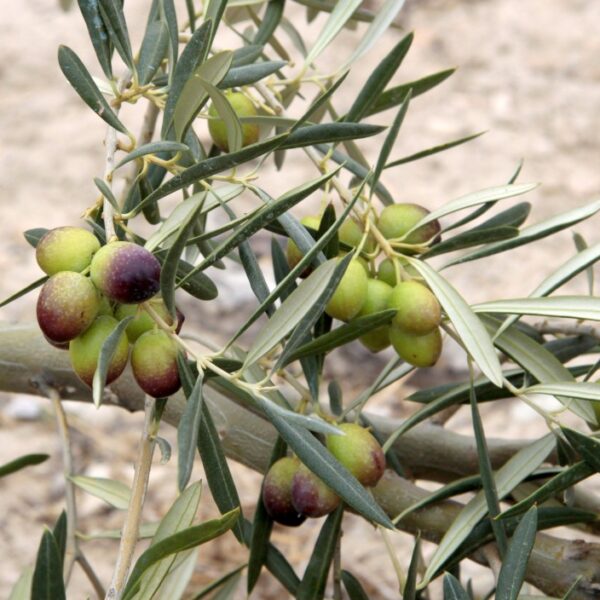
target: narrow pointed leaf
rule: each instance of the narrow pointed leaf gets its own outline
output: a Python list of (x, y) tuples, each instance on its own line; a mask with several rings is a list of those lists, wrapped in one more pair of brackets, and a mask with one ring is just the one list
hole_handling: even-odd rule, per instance
[(558, 494), (593, 475), (594, 470), (586, 461), (581, 461), (567, 468), (566, 468), (535, 490), (536, 491), (503, 512), (499, 517), (500, 519), (511, 518), (523, 513), (536, 504), (539, 505)]
[(44, 276), (39, 279), (33, 282), (22, 289), (16, 292), (7, 298), (6, 298), (0, 302), (0, 308), (1, 308), (26, 295), (30, 292), (36, 289), (44, 284), (49, 278), (48, 276)]
[(203, 402), (202, 390), (203, 384), (203, 376), (201, 371), (189, 396), (177, 428), (178, 458), (178, 487), (180, 491), (184, 490), (189, 481), (192, 471), (196, 450), (200, 424), (202, 416)]
[(281, 341), (301, 320), (311, 307), (314, 302), (327, 287), (337, 265), (335, 260), (331, 260), (318, 267), (308, 278), (304, 280), (292, 294), (285, 301), (255, 338), (244, 362), (244, 368), (252, 364)]
[(231, 529), (239, 517), (239, 508), (227, 513), (220, 518), (205, 522), (199, 525), (191, 527), (173, 534), (150, 546), (137, 560), (128, 579), (122, 596), (122, 600), (130, 600), (136, 592), (140, 583), (140, 578), (150, 567), (166, 557), (195, 547), (222, 535)]
[(342, 570), (341, 574), (341, 578), (345, 589), (348, 595), (350, 600), (369, 600), (369, 599), (358, 579), (347, 570)]
[(227, 0), (209, 0), (206, 6), (205, 21), (210, 21), (212, 24), (211, 31), (211, 35), (209, 39), (209, 47), (212, 46), (217, 30), (226, 7), (227, 7)]
[[(343, 120), (350, 122), (358, 122), (367, 114), (388, 83), (394, 75), (404, 59), (409, 50), (415, 34), (409, 33), (395, 45), (393, 49), (386, 55), (373, 71), (346, 115)], [(404, 96), (402, 102), (407, 101)]]
[(252, 41), (255, 44), (260, 45), (267, 44), (270, 40), (272, 36), (282, 19), (285, 0), (270, 0), (265, 11)]
[(292, 352), (286, 359), (286, 364), (307, 356), (326, 353), (335, 348), (344, 345), (381, 326), (389, 323), (397, 311), (394, 309), (389, 309), (381, 312), (357, 318), (337, 328), (302, 345)]
[(29, 466), (33, 466), (44, 462), (49, 459), (49, 454), (27, 454), (2, 465), (0, 465), (0, 478), (4, 477)]
[(483, 325), (465, 301), (451, 285), (430, 266), (425, 262), (414, 259), (409, 259), (410, 263), (424, 278), (438, 299), (441, 305), (451, 321), (470, 355), (484, 374), (497, 386), (502, 386), (502, 370), (492, 342)]
[[(175, 501), (161, 521), (151, 542), (151, 547), (157, 544), (166, 538), (191, 526), (198, 510), (202, 489), (202, 485), (198, 482), (185, 489)], [(164, 580), (177, 566), (176, 562), (183, 553), (169, 555), (156, 563), (145, 572), (140, 581), (139, 598), (153, 598), (161, 587)]]
[(373, 45), (379, 42), (382, 34), (389, 28), (396, 16), (403, 7), (405, 0), (386, 0), (378, 9), (374, 18), (370, 25), (351, 55), (343, 65), (342, 69), (348, 68), (352, 65), (373, 47)]
[[(233, 152), (240, 150), (242, 147), (243, 138), (242, 127), (237, 114), (223, 92), (209, 82), (197, 76), (195, 83), (200, 86), (209, 97), (220, 118), (225, 125), (229, 150)], [(231, 55), (226, 65), (230, 66), (231, 61)]]
[(206, 102), (208, 98), (204, 83), (216, 85), (221, 81), (228, 71), (232, 60), (232, 51), (222, 51), (212, 56), (198, 66), (191, 77), (186, 82), (177, 101), (173, 115), (173, 121), (175, 133), (175, 140), (181, 141), (195, 117)]
[(205, 60), (210, 46), (209, 42), (212, 25), (210, 21), (206, 21), (194, 32), (190, 40), (186, 45), (175, 67), (170, 83), (169, 93), (163, 115), (162, 138), (165, 139), (172, 125), (174, 112), (182, 92), (186, 84), (200, 64)]
[(286, 134), (250, 145), (237, 152), (221, 155), (204, 160), (188, 168), (180, 174), (175, 176), (156, 189), (143, 200), (137, 208), (138, 213), (141, 207), (165, 197), (190, 185), (206, 179), (214, 175), (232, 168), (263, 155), (281, 145)]
[(135, 69), (132, 53), (131, 45), (123, 11), (123, 5), (120, 0), (98, 0), (101, 14), (106, 27), (115, 47), (123, 60), (131, 70)]
[[(430, 561), (423, 579), (418, 586), (422, 589), (429, 583), (437, 571), (463, 542), (487, 512), (487, 506), (484, 492), (480, 491), (472, 500), (468, 502), (450, 526), (442, 539)], [(522, 449), (510, 459), (496, 472), (495, 477), (498, 497), (500, 500), (505, 496), (533, 471), (539, 467), (554, 447), (554, 438), (553, 434), (549, 434)]]
[[(573, 382), (574, 378), (570, 371), (549, 351), (530, 337), (519, 331), (514, 326), (495, 337), (494, 344), (541, 383)], [(558, 397), (559, 401), (563, 403), (567, 408), (588, 422), (595, 423), (596, 419), (594, 412), (588, 402), (575, 399), (570, 399)], [(492, 335), (497, 329), (501, 322), (491, 317), (483, 316), (483, 322), (488, 330)]]
[(521, 588), (524, 580), (527, 564), (534, 544), (537, 527), (537, 508), (534, 506), (524, 515), (516, 529), (505, 557), (498, 577), (495, 600), (517, 600)]
[(66, 600), (65, 586), (63, 581), (62, 570), (62, 563), (56, 541), (51, 531), (45, 528), (38, 550), (31, 588), (31, 598), (35, 600)]
[(279, 70), (287, 64), (285, 61), (266, 61), (259, 63), (237, 67), (232, 67), (218, 85), (219, 88), (226, 89), (253, 84), (265, 78)]
[(360, 6), (361, 0), (349, 0), (345, 2), (338, 2), (317, 38), (316, 42), (305, 59), (305, 65), (310, 65), (325, 49), (337, 35), (354, 12)]
[(126, 134), (127, 130), (118, 118), (96, 85), (91, 76), (77, 55), (70, 48), (60, 45), (58, 53), (58, 57), (59, 65), (63, 73), (69, 82), (85, 103), (109, 125), (122, 133)]
[(294, 131), (285, 139), (281, 145), (281, 149), (290, 149), (331, 142), (341, 142), (347, 140), (351, 140), (373, 136), (383, 131), (385, 127), (371, 124), (340, 122), (311, 125), (307, 125), (300, 127)]
[(467, 262), (499, 253), (507, 251), (520, 246), (548, 236), (589, 218), (597, 213), (600, 209), (600, 200), (585, 206), (560, 214), (540, 223), (528, 227), (521, 230), (520, 235), (512, 239), (487, 245), (479, 249), (475, 250), (449, 262), (443, 268)]
[(52, 531), (58, 550), (59, 557), (62, 565), (64, 565), (64, 563), (67, 541), (67, 515), (65, 510), (63, 510), (56, 522)]
[(593, 468), (596, 472), (600, 472), (600, 441), (595, 438), (585, 435), (579, 432), (566, 427), (562, 427), (562, 431), (569, 442), (581, 456), (588, 465)]
[(102, 401), (103, 392), (106, 385), (106, 380), (112, 359), (117, 348), (126, 329), (133, 317), (129, 316), (120, 321), (110, 334), (105, 340), (100, 351), (96, 369), (94, 373), (92, 384), (93, 400), (96, 407), (98, 408)]
[(97, 57), (101, 67), (104, 73), (107, 78), (112, 78), (111, 54), (111, 47), (108, 33), (100, 12), (98, 0), (78, 0), (78, 5), (84, 20)]
[(317, 539), (296, 596), (296, 600), (321, 600), (324, 596), (326, 583), (340, 532), (344, 509), (342, 504), (328, 516), (323, 525)]
[[(583, 249), (573, 257), (569, 259), (564, 263), (555, 271), (541, 282), (530, 295), (532, 297), (541, 297), (546, 296), (563, 285), (585, 269), (593, 271), (593, 266), (600, 258), (600, 244), (596, 244), (595, 246)], [(499, 333), (518, 320), (518, 315), (514, 315), (506, 319), (499, 331)]]
[(420, 559), (421, 557), (421, 539), (419, 534), (415, 539), (412, 555), (406, 576), (406, 579), (402, 595), (402, 600), (417, 600), (417, 579)]
[(370, 184), (373, 186), (376, 185), (385, 166), (397, 138), (400, 129), (408, 109), (412, 93), (409, 91), (400, 107), (396, 116), (389, 130), (378, 157), (377, 161)]
[[(479, 132), (450, 142), (432, 147), (390, 162), (385, 165), (385, 169), (391, 168), (397, 166), (422, 159), (458, 146), (477, 138), (484, 134), (486, 132)], [(405, 99), (408, 95), (409, 89), (404, 96)]]
[(379, 95), (364, 116), (370, 116), (397, 106), (402, 103), (409, 90), (412, 89), (413, 98), (418, 96), (426, 92), (435, 87), (444, 81), (454, 73), (456, 69), (449, 69), (397, 86), (390, 88)]
[(443, 594), (444, 600), (470, 600), (467, 593), (456, 578), (451, 573), (445, 573), (443, 580)]
[(178, 268), (180, 263), (180, 259), (185, 247), (187, 240), (192, 233), (193, 227), (195, 223), (202, 205), (203, 197), (195, 196), (190, 198), (187, 202), (193, 201), (195, 206), (191, 209), (187, 217), (180, 225), (177, 234), (168, 251), (162, 266), (160, 277), (160, 287), (163, 301), (172, 316), (175, 316), (175, 288), (177, 284)]
[(500, 557), (504, 558), (507, 547), (507, 538), (503, 523), (498, 521), (494, 520), (500, 513), (500, 506), (485, 434), (480, 414), (478, 408), (474, 388), (471, 384), (470, 396), (471, 412), (473, 425), (474, 435), (476, 442), (480, 476), (488, 513), (491, 519), (491, 523)]
[(554, 383), (546, 383), (533, 385), (524, 389), (523, 394), (545, 394), (557, 396), (567, 396), (587, 400), (600, 401), (600, 387), (597, 383), (579, 382), (558, 382)]
[(561, 318), (567, 318), (600, 321), (600, 298), (585, 296), (553, 296), (542, 298), (522, 298), (492, 301), (479, 304), (472, 306), (474, 312), (492, 314), (496, 313), (507, 314), (532, 315)]
[(524, 194), (536, 188), (538, 184), (511, 184), (507, 185), (489, 188), (465, 195), (455, 200), (448, 202), (438, 209), (427, 214), (411, 231), (425, 224), (436, 220), (447, 215), (474, 206), (494, 202)]
[(83, 476), (71, 476), (69, 479), (76, 485), (85, 491), (103, 500), (118, 509), (126, 510), (128, 506), (130, 497), (130, 491), (129, 487), (121, 482), (112, 479)]
[(147, 85), (152, 79), (161, 65), (161, 63), (168, 53), (169, 33), (165, 23), (161, 20), (156, 20), (149, 24), (142, 42), (137, 67), (140, 85)]
[(168, 32), (168, 37), (169, 59), (171, 69), (175, 68), (178, 60), (179, 40), (179, 26), (178, 28), (176, 9), (173, 0), (159, 0), (161, 21), (164, 22)]

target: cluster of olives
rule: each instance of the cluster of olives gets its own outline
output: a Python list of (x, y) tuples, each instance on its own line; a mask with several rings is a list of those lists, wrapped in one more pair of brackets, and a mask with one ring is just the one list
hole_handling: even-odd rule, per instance
[[(68, 349), (73, 369), (84, 383), (91, 387), (103, 344), (121, 320), (129, 316), (133, 317), (118, 342), (108, 368), (106, 383), (111, 383), (121, 375), (129, 358), (129, 343), (133, 344), (131, 355), (132, 369), (137, 382), (146, 393), (155, 397), (166, 397), (176, 392), (180, 386), (177, 364), (177, 346), (167, 332), (157, 328), (155, 321), (146, 309), (148, 304), (169, 326), (173, 326), (173, 319), (161, 299), (155, 296), (159, 290), (161, 266), (157, 259), (145, 248), (130, 242), (114, 241), (102, 247), (96, 237), (87, 229), (66, 226), (50, 230), (39, 240), (36, 250), (37, 262), (49, 278), (42, 288), (37, 303), (37, 318), (39, 326), (49, 343), (59, 348)], [(178, 315), (178, 328), (181, 324), (184, 316)]]
[[(337, 508), (341, 499), (296, 457), (284, 457), (275, 462), (270, 468), (265, 477), (262, 490), (263, 503), (267, 512), (273, 520), (288, 526), (298, 526), (308, 517), (317, 518), (328, 514)], [(326, 439), (327, 450), (363, 485), (367, 487), (375, 486), (382, 476), (385, 468), (385, 457), (381, 446), (368, 430), (356, 424), (344, 423), (338, 426), (344, 435), (328, 435)]]
[[(390, 325), (382, 326), (362, 336), (360, 340), (371, 352), (379, 352), (391, 344), (399, 356), (408, 363), (420, 367), (432, 366), (437, 362), (442, 348), (442, 339), (439, 327), (441, 320), (441, 307), (436, 297), (406, 262), (402, 269), (404, 279), (398, 281), (394, 262), (386, 257), (376, 268), (361, 255), (350, 262), (345, 273), (325, 309), (331, 317), (347, 322), (391, 308), (397, 311)], [(423, 248), (440, 240), (440, 226), (438, 220), (434, 220), (411, 231), (429, 212), (421, 205), (404, 203), (391, 205), (383, 209), (376, 222), (377, 229), (388, 240), (403, 240), (398, 246), (403, 254), (412, 254), (412, 247)], [(338, 232), (340, 242), (349, 247), (358, 247), (363, 237), (363, 229), (356, 221), (349, 219), (343, 223)], [(293, 240), (288, 240), (287, 257), (290, 267), (296, 266), (303, 255)], [(301, 219), (302, 225), (318, 232), (321, 216), (308, 216)], [(369, 234), (361, 251), (370, 257), (374, 256), (377, 246), (376, 241)], [(310, 272), (309, 268), (301, 274), (305, 276)]]

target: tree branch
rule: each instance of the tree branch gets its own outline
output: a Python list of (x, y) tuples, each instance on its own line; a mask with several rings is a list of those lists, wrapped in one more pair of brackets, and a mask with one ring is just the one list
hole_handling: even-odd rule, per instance
[[(35, 377), (60, 390), (62, 398), (91, 402), (91, 393), (72, 372), (67, 354), (48, 345), (35, 324), (0, 324), (0, 390), (19, 393), (40, 394), (31, 382)], [(572, 599), (577, 600), (591, 600), (600, 598), (600, 545), (559, 539), (545, 534), (538, 534), (527, 572), (527, 580), (544, 592), (553, 595), (563, 594), (581, 576)], [(434, 425), (424, 423), (405, 434), (394, 445), (401, 461), (418, 478), (445, 481), (478, 472), (477, 452), (472, 438), (456, 434)], [(276, 433), (268, 421), (240, 406), (215, 386), (207, 384), (204, 397), (214, 418), (228, 457), (263, 473), (266, 469)], [(438, 542), (463, 506), (459, 503), (447, 501), (438, 503), (432, 509), (423, 509), (409, 514), (398, 526), (403, 530), (415, 533), (420, 530), (425, 539)], [(377, 501), (389, 515), (395, 516), (430, 493), (388, 471), (373, 492)], [(104, 402), (134, 411), (144, 409), (144, 394), (135, 383), (131, 374), (127, 371), (107, 392)], [(489, 439), (489, 449), (492, 463), (495, 469), (527, 443)], [(185, 405), (185, 399), (179, 394), (170, 398), (162, 418), (166, 422), (176, 427)], [(368, 415), (374, 427), (384, 434), (389, 434), (399, 426), (399, 421)], [(486, 564), (484, 555), (477, 553), (473, 559)]]

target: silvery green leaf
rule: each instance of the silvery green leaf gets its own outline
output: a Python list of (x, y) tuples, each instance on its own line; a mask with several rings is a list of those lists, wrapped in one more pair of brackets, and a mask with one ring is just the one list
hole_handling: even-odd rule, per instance
[(375, 17), (362, 37), (351, 55), (339, 70), (344, 70), (352, 65), (373, 47), (373, 45), (380, 41), (381, 36), (389, 27), (396, 16), (403, 7), (405, 0), (386, 0), (381, 7), (378, 8)]
[[(467, 503), (450, 526), (439, 544), (430, 561), (419, 587), (422, 589), (427, 586), (436, 572), (469, 535), (473, 529), (486, 513), (487, 505), (484, 492), (480, 491), (474, 498)], [(555, 439), (553, 434), (548, 434), (542, 438), (525, 447), (518, 452), (496, 471), (495, 480), (499, 500), (509, 493), (525, 478), (542, 464), (555, 445)]]
[(490, 337), (479, 319), (460, 295), (441, 275), (425, 262), (416, 259), (408, 258), (410, 264), (420, 273), (431, 288), (452, 323), (470, 355), (484, 374), (498, 387), (502, 387), (502, 371), (499, 360)]
[(191, 196), (182, 202), (178, 204), (166, 220), (161, 225), (158, 230), (149, 237), (144, 246), (147, 249), (151, 252), (157, 248), (168, 238), (175, 233), (188, 218), (195, 211), (205, 202), (207, 193), (203, 191)]
[[(171, 535), (191, 526), (197, 512), (202, 491), (202, 484), (198, 482), (183, 490), (160, 522), (151, 543), (151, 547)], [(140, 589), (135, 599), (153, 598), (160, 587), (165, 577), (173, 570), (178, 554), (173, 554), (157, 562), (141, 576)]]
[(128, 508), (130, 493), (129, 487), (121, 482), (112, 479), (83, 476), (72, 476), (68, 478), (76, 485), (85, 491), (103, 500), (118, 509), (125, 510)]
[(492, 301), (478, 304), (472, 306), (473, 311), (478, 313), (532, 315), (561, 318), (567, 318), (600, 321), (600, 298), (585, 296), (552, 296), (543, 298), (522, 298)]
[(320, 33), (317, 37), (317, 41), (311, 49), (305, 60), (305, 65), (310, 65), (325, 49), (337, 35), (354, 12), (361, 5), (361, 0), (348, 0), (344, 2), (335, 3), (335, 7)]
[(255, 338), (245, 360), (244, 368), (252, 364), (281, 341), (300, 321), (329, 283), (337, 264), (336, 260), (330, 260), (321, 265), (306, 279), (290, 295), (275, 313)]
[(432, 211), (428, 214), (417, 224), (410, 230), (412, 231), (425, 224), (433, 221), (452, 213), (477, 205), (484, 204), (518, 196), (527, 193), (536, 188), (539, 184), (510, 184), (507, 185), (489, 188), (468, 194), (445, 204), (437, 210)]

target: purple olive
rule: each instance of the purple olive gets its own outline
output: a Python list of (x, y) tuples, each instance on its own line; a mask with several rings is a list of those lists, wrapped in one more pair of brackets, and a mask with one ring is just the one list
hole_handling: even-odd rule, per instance
[(292, 480), (292, 503), (297, 512), (308, 517), (317, 518), (328, 514), (337, 508), (340, 502), (340, 498), (320, 479), (304, 465), (300, 465)]
[(90, 279), (78, 273), (70, 271), (64, 271), (55, 274), (45, 283), (40, 292), (37, 304), (37, 318), (40, 328), (46, 337), (55, 342), (66, 342), (72, 340), (86, 330), (96, 317), (99, 309), (99, 297), (96, 289)]
[(287, 457), (283, 457), (274, 463), (269, 469), (265, 477), (262, 489), (262, 496), (264, 507), (271, 518), (275, 521), (284, 525), (295, 527), (303, 523), (306, 517), (300, 514), (294, 507), (292, 503), (292, 481), (301, 464), (297, 458)]
[(91, 278), (97, 288), (111, 300), (125, 304), (138, 304), (149, 299), (159, 291), (161, 266), (158, 260), (146, 249), (134, 243), (118, 241), (105, 245), (95, 254), (91, 264)]

